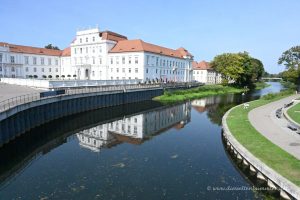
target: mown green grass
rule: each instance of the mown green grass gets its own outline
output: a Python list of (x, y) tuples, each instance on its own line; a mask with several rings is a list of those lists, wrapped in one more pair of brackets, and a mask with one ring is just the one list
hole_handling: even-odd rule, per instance
[(155, 100), (163, 102), (170, 102), (183, 101), (193, 99), (210, 96), (215, 95), (225, 94), (232, 93), (240, 93), (246, 90), (242, 88), (231, 87), (233, 86), (212, 85), (207, 85), (205, 86), (201, 86), (196, 88), (183, 90), (177, 90), (172, 92), (166, 91), (165, 91), (164, 95), (156, 97), (153, 99)]
[(300, 124), (300, 103), (297, 104), (289, 109), (288, 110), (287, 112), (290, 117), (296, 122)]
[(300, 160), (299, 160), (276, 145), (271, 142), (262, 135), (253, 127), (249, 121), (248, 117), (248, 113), (253, 109), (264, 105), (280, 99), (284, 97), (289, 96), (292, 92), (285, 92), (278, 95), (268, 95), (265, 97), (255, 101), (249, 102), (250, 106), (249, 109), (243, 109), (242, 105), (235, 108), (230, 112), (226, 121), (231, 132), (236, 139), (247, 149), (256, 157), (283, 176), (295, 184), (300, 186)]

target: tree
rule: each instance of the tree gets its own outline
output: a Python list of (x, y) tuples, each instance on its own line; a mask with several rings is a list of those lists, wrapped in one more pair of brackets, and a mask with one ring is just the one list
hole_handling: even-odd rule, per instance
[(44, 79), (48, 77), (45, 75), (42, 76)]
[(71, 75), (69, 74), (67, 76), (70, 80)]
[(223, 84), (229, 84), (227, 83), (233, 80), (236, 85), (243, 86), (252, 86), (254, 82), (259, 80), (262, 76), (264, 69), (262, 62), (259, 60), (250, 56), (248, 52), (241, 52), (239, 53), (226, 53), (219, 55), (217, 55), (211, 63), (211, 66), (218, 72), (222, 74), (223, 78)]
[(28, 75), (29, 78), (33, 78), (33, 76), (32, 75)]
[(52, 44), (49, 44), (44, 47), (47, 49), (60, 50), (57, 46), (53, 46)]
[(52, 77), (52, 75), (48, 75), (48, 78), (51, 79)]
[(296, 46), (292, 47), (288, 50), (284, 51), (281, 56), (278, 60), (278, 64), (283, 65), (281, 64), (285, 65), (286, 69), (286, 70), (282, 75), (284, 79), (297, 84), (299, 85), (300, 83), (300, 46)]
[(38, 78), (38, 76), (36, 75), (34, 75), (33, 78)]
[(60, 76), (64, 79), (65, 77), (65, 75)]
[(231, 80), (238, 80), (244, 72), (243, 65), (243, 59), (240, 55), (231, 53), (223, 53), (225, 54), (218, 55), (215, 57), (211, 63), (212, 68), (213, 68), (218, 72), (222, 74), (224, 82), (227, 83)]
[(56, 79), (60, 78), (59, 77), (59, 75), (56, 75)]

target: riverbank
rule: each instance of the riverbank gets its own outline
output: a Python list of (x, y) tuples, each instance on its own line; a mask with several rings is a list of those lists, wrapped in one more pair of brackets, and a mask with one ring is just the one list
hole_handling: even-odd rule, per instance
[(154, 98), (154, 100), (164, 102), (173, 102), (182, 101), (200, 98), (210, 96), (223, 94), (227, 94), (240, 93), (247, 91), (248, 89), (232, 87), (232, 86), (212, 85), (204, 85), (206, 86), (201, 86), (196, 88), (184, 90), (179, 90), (171, 92), (170, 91), (166, 91), (165, 90), (164, 95), (160, 96)]
[(287, 112), (290, 118), (291, 116), (291, 120), (292, 118), (296, 123), (300, 124), (300, 103), (297, 104), (287, 110)]
[(244, 109), (242, 105), (238, 106), (230, 111), (226, 120), (229, 130), (236, 140), (252, 154), (261, 161), (269, 167), (299, 187), (300, 185), (300, 160), (299, 160), (276, 145), (266, 138), (254, 128), (251, 124), (249, 120), (248, 115), (250, 111), (256, 108), (270, 103), (279, 100), (292, 94), (291, 90), (290, 92), (283, 92), (275, 95), (273, 94), (267, 95), (260, 99), (249, 103), (249, 109)]
[(256, 91), (257, 90), (263, 89), (270, 86), (271, 86), (271, 85), (265, 82), (257, 82), (255, 83), (254, 83)]

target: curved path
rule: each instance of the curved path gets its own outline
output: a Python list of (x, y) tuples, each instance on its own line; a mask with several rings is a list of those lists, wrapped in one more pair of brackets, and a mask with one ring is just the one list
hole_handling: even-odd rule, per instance
[(290, 102), (294, 99), (300, 97), (300, 95), (298, 94), (268, 104), (254, 109), (249, 112), (248, 117), (250, 122), (254, 128), (272, 142), (300, 160), (300, 136), (295, 131), (291, 131), (287, 126), (289, 123), (282, 115), (282, 118), (277, 118), (275, 113), (277, 109), (283, 107), (283, 105)]

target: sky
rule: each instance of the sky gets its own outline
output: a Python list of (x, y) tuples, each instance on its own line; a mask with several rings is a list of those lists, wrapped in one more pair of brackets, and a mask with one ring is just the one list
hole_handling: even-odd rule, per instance
[(194, 55), (194, 60), (199, 61), (203, 60), (210, 61), (217, 55), (223, 53), (231, 53), (247, 51), (253, 57), (260, 59), (269, 73), (277, 73), (285, 69), (277, 64), (278, 59), (283, 52), (293, 46), (300, 45), (300, 0), (185, 0), (104, 0), (74, 0), (70, 1), (58, 0), (0, 0), (0, 41), (15, 44), (42, 47), (50, 43), (63, 49), (68, 46), (75, 36), (77, 30), (92, 27), (98, 26), (101, 31), (108, 30), (124, 35), (131, 39), (141, 39), (147, 42), (174, 49), (184, 47)]

